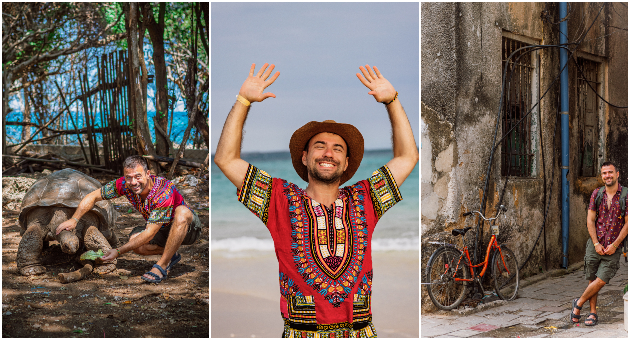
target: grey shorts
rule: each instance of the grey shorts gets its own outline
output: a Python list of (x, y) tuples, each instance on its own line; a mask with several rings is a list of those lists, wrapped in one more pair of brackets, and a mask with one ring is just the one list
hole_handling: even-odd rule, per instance
[[(182, 245), (189, 245), (194, 243), (197, 239), (200, 233), (202, 225), (198, 216), (195, 212), (191, 210), (193, 213), (193, 218), (191, 222), (188, 226), (188, 231), (181, 244)], [(170, 226), (168, 227), (162, 227), (154, 236), (149, 242), (149, 244), (153, 244), (164, 248), (170, 232)], [(130, 239), (133, 234), (142, 232), (146, 229), (146, 225), (144, 226), (138, 226), (133, 229), (129, 235)]]
[(589, 237), (586, 244), (584, 271), (585, 277), (588, 280), (594, 280), (598, 277), (607, 284), (608, 284), (615, 275), (619, 267), (619, 262), (622, 251), (621, 249), (617, 249), (615, 253), (611, 255), (601, 255), (596, 252), (592, 241)]

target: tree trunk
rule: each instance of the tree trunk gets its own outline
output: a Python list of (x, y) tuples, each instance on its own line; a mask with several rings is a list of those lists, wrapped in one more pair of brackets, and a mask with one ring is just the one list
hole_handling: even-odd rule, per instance
[[(8, 114), (10, 109), (9, 104), (9, 91), (12, 81), (13, 83), (12, 74), (10, 71), (6, 69), (5, 65), (3, 63), (2, 82), (3, 80), (2, 87), (2, 103), (3, 101), (2, 108), (2, 131), (6, 131), (6, 122)], [(2, 138), (2, 154), (7, 154), (6, 139), (7, 141), (6, 135), (5, 138)]]
[[(144, 93), (146, 98), (146, 89), (147, 79), (146, 70), (142, 77), (140, 71), (141, 65), (139, 49), (141, 48), (139, 40), (144, 34), (138, 30), (138, 4), (131, 2), (127, 8), (128, 32), (128, 40), (129, 62), (130, 69), (129, 76), (130, 82), (129, 86), (130, 98), (130, 107), (133, 111), (133, 125), (137, 141), (139, 154), (155, 156), (155, 151), (148, 128), (147, 116), (145, 102), (147, 100), (142, 98)], [(149, 168), (155, 174), (159, 174), (159, 168), (155, 162), (149, 161)]]
[(196, 116), (194, 124), (195, 124), (195, 128), (200, 132), (208, 149), (209, 149), (209, 126), (206, 119), (208, 117), (204, 114), (201, 114), (201, 112), (196, 115)]
[[(28, 88), (24, 88), (24, 93), (23, 98), (24, 102), (23, 115), (23, 122), (31, 122), (31, 114), (29, 97), (30, 87), (26, 87)], [(22, 126), (22, 133), (21, 142), (25, 141), (30, 137), (31, 129), (27, 126)], [(28, 82), (27, 76), (23, 76), (22, 79), (23, 83)], [(5, 131), (7, 130), (2, 130)]]
[(162, 131), (167, 131), (168, 121), (168, 94), (167, 75), (165, 59), (164, 42), (164, 29), (165, 3), (159, 3), (159, 13), (158, 22), (156, 22), (153, 13), (151, 3), (142, 3), (143, 9), (143, 20), (146, 24), (148, 29), (153, 48), (153, 59), (155, 70), (156, 95), (155, 99), (156, 115), (155, 123), (156, 151), (157, 155), (165, 156), (169, 156), (169, 144), (166, 136), (159, 132), (158, 124)]

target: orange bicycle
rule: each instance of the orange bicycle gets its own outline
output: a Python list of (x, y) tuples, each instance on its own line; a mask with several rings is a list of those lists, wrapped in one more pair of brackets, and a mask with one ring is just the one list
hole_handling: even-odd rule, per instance
[[(504, 245), (499, 245), (496, 239), (500, 229), (494, 223), (501, 213), (508, 210), (502, 204), (494, 218), (486, 218), (480, 211), (467, 212), (462, 215), (466, 216), (476, 213), (483, 219), (491, 223), (492, 236), (488, 245), (484, 261), (476, 265), (472, 264), (467, 245), (460, 250), (454, 245), (445, 243), (432, 254), (428, 262), (426, 270), (426, 276), (428, 288), (428, 293), (433, 303), (440, 309), (449, 310), (456, 308), (465, 298), (469, 287), (476, 282), (483, 289), (481, 280), (490, 264), (493, 283), (497, 296), (504, 300), (512, 300), (516, 298), (519, 286), (519, 270), (517, 261), (512, 251)], [(463, 237), (472, 227), (461, 229), (452, 229), (452, 235)], [(474, 273), (473, 268), (483, 266), (478, 276)], [(488, 260), (492, 254), (492, 261)]]

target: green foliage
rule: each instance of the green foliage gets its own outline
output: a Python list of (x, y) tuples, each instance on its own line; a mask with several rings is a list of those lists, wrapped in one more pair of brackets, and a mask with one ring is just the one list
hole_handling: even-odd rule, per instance
[[(116, 22), (120, 16), (118, 23), (111, 28), (111, 33), (116, 34), (121, 33), (125, 33), (125, 17), (123, 13), (123, 9), (121, 3), (118, 2), (114, 3), (114, 8), (106, 7), (102, 7), (101, 11), (107, 25)], [(127, 39), (117, 40), (116, 44), (118, 48), (126, 50), (127, 48)]]

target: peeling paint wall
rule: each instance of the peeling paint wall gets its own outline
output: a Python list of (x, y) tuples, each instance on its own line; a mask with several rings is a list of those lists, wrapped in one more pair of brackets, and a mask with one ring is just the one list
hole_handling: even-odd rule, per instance
[[(557, 26), (542, 21), (541, 14), (546, 10), (559, 22), (557, 3), (421, 3), (421, 117), (422, 121), (421, 136), (421, 260), (424, 267), (436, 246), (432, 241), (444, 241), (461, 244), (461, 237), (455, 238), (449, 233), (453, 229), (476, 225), (477, 218), (461, 216), (467, 211), (480, 209), (486, 172), (495, 133), (502, 82), (501, 40), (505, 31), (544, 44), (558, 44)], [(493, 215), (502, 195), (509, 212), (499, 220), (501, 226), (499, 240), (513, 250), (521, 265), (534, 246), (543, 225), (545, 202), (550, 205), (545, 229), (521, 276), (533, 275), (544, 269), (559, 268), (562, 261), (559, 151), (560, 147), (559, 128), (553, 144), (558, 108), (558, 85), (554, 86), (540, 103), (540, 120), (536, 117), (532, 132), (536, 134), (536, 170), (531, 178), (507, 178), (500, 176), (500, 145), (493, 157), (485, 215)], [(612, 34), (610, 26), (627, 28), (627, 8), (618, 5), (615, 10), (605, 7), (580, 46), (581, 51), (604, 59), (606, 79), (603, 90), (609, 101), (623, 106), (627, 105), (627, 30)], [(576, 171), (578, 138), (574, 99), (570, 87), (570, 149), (571, 163), (569, 175), (571, 208), (569, 264), (583, 261), (584, 244), (587, 240), (586, 215), (588, 200), (593, 189), (602, 184), (598, 177), (579, 178)], [(621, 184), (627, 183), (627, 109), (615, 109), (600, 102), (603, 120), (601, 137), (602, 149), (608, 159), (621, 164)], [(585, 31), (583, 20), (590, 25), (603, 3), (583, 4), (572, 3), (572, 14), (569, 20), (570, 40)], [(558, 48), (540, 50), (540, 95), (555, 81), (559, 66)], [(575, 87), (575, 68), (572, 63), (569, 70), (569, 85)], [(423, 310), (431, 309), (432, 305), (423, 291)], [(484, 225), (484, 249), (490, 236), (489, 225)], [(465, 242), (470, 247), (474, 242), (470, 231)], [(502, 137), (500, 124), (497, 139)]]

